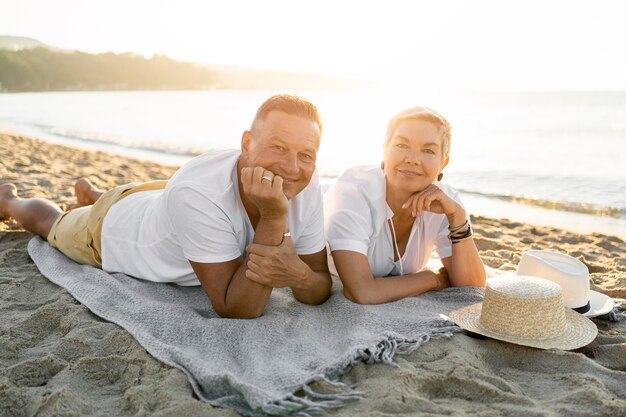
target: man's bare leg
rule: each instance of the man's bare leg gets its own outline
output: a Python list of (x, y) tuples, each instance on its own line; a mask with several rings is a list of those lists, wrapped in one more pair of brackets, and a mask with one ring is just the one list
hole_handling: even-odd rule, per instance
[(86, 206), (94, 204), (97, 200), (104, 192), (96, 189), (93, 185), (88, 179), (84, 178), (80, 178), (75, 184), (75, 193), (78, 202), (75, 208)]
[(4, 219), (13, 218), (27, 230), (47, 239), (50, 230), (53, 224), (56, 220), (63, 212), (56, 204), (49, 200), (40, 198), (21, 199), (17, 194), (17, 189), (14, 184), (8, 183), (0, 185), (0, 219)]

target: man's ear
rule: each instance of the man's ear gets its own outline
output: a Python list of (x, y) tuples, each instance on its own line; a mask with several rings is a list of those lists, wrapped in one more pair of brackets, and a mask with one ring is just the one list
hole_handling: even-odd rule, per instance
[(243, 132), (241, 139), (241, 148), (242, 154), (246, 154), (248, 151), (249, 146), (250, 142), (250, 132), (247, 130)]

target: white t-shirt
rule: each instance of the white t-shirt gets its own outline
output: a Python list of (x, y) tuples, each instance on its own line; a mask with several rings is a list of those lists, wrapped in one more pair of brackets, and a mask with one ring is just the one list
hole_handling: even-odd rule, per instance
[[(135, 277), (156, 282), (169, 282), (187, 286), (200, 284), (189, 262), (212, 263), (227, 262), (240, 256), (247, 257), (246, 247), (253, 241), (254, 231), (239, 195), (237, 165), (240, 155), (240, 150), (209, 153), (197, 157), (187, 163), (172, 176), (164, 190), (139, 192), (124, 198), (112, 206), (103, 221), (102, 236), (102, 269), (108, 272), (122, 272)], [(316, 172), (304, 190), (289, 201), (289, 229), (299, 255), (313, 254), (323, 249), (325, 245), (323, 230), (323, 202)]]
[[(396, 275), (418, 272), (424, 268), (434, 247), (441, 258), (451, 257), (452, 253), (451, 243), (448, 238), (448, 221), (445, 215), (426, 212), (417, 217), (412, 227), (406, 248), (401, 260), (394, 262), (394, 240), (388, 221), (394, 214), (386, 201), (386, 180), (380, 166), (356, 166), (344, 172), (337, 181), (324, 195), (325, 231), (330, 250), (348, 250), (357, 252), (367, 256), (372, 273), (376, 277)], [(448, 185), (437, 182), (436, 184), (449, 196), (462, 205), (458, 192)]]

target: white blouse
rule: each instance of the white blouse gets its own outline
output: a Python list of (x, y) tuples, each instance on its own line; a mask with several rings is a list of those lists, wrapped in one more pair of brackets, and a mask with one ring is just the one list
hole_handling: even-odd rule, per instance
[[(448, 221), (446, 215), (426, 212), (416, 218), (413, 224), (405, 251), (401, 259), (394, 263), (394, 237), (388, 222), (395, 215), (386, 202), (386, 183), (384, 174), (380, 166), (356, 166), (344, 172), (337, 181), (324, 195), (325, 233), (330, 250), (348, 250), (357, 252), (367, 256), (372, 273), (376, 277), (416, 273), (424, 268), (434, 247), (441, 259), (452, 256), (452, 248), (448, 236)], [(448, 185), (435, 182), (445, 193), (463, 206), (458, 192)]]

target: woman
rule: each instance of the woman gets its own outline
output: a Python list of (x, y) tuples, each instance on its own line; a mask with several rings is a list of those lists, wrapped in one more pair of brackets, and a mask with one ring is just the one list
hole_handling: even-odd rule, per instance
[[(390, 120), (384, 143), (383, 161), (380, 166), (360, 166), (348, 169), (325, 195), (326, 235), (336, 270), (343, 283), (345, 297), (360, 304), (379, 304), (451, 286), (485, 286), (485, 271), (473, 240), (469, 216), (462, 204), (458, 193), (449, 186), (440, 182), (443, 168), (448, 164), (450, 145), (450, 124), (439, 113), (424, 107), (416, 107), (402, 111)], [(438, 272), (423, 270), (434, 246), (444, 265)]]

